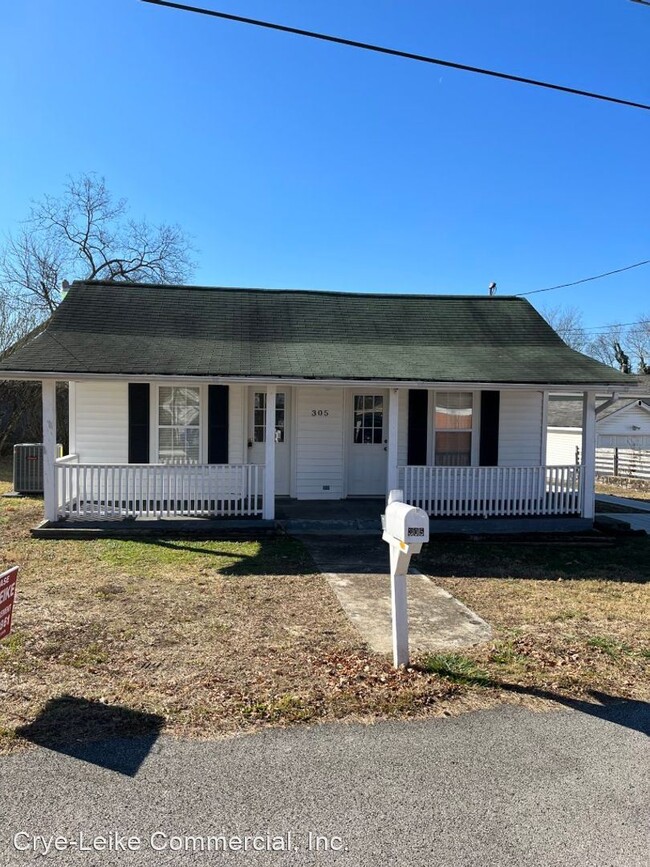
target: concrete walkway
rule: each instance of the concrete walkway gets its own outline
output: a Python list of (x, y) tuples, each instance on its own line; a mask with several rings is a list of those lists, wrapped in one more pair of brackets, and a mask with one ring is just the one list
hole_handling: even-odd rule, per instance
[(611, 495), (600, 494), (596, 494), (596, 501), (605, 504), (610, 504), (629, 508), (641, 512), (650, 512), (650, 500), (644, 500), (620, 497)]
[(596, 494), (596, 501), (602, 504), (623, 507), (634, 510), (630, 512), (597, 512), (596, 519), (605, 517), (628, 524), (632, 530), (642, 530), (650, 535), (650, 500), (642, 500), (602, 494)]
[[(384, 654), (392, 654), (392, 630), (388, 546), (379, 539), (362, 537), (342, 540), (304, 536), (301, 540), (328, 581), (346, 614), (373, 651)], [(491, 639), (491, 630), (488, 624), (429, 578), (413, 569), (407, 578), (410, 646), (413, 651), (434, 653), (466, 647)]]

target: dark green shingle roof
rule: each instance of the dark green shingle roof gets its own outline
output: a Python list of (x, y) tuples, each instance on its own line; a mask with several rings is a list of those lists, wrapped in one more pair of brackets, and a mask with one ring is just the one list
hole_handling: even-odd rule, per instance
[(634, 383), (633, 379), (568, 348), (525, 299), (509, 297), (383, 295), (321, 292), (89, 283), (74, 283), (44, 332), (0, 361), (0, 371), (76, 374), (254, 376), (466, 382), (541, 383)]

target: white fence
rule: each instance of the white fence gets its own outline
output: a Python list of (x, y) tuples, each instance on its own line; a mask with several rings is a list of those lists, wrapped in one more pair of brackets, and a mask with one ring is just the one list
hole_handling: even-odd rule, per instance
[(650, 480), (650, 450), (640, 450), (617, 448), (597, 448), (596, 453), (596, 471), (597, 475), (618, 476), (646, 480)]
[(405, 501), (421, 508), (431, 516), (486, 516), (553, 515), (577, 514), (580, 510), (580, 466), (498, 467), (456, 467), (404, 466), (399, 468), (400, 487), (404, 488)]
[(69, 455), (56, 461), (58, 512), (59, 518), (82, 519), (105, 519), (131, 517), (155, 518), (260, 515), (262, 510), (264, 467), (257, 465), (213, 465), (117, 464), (103, 465), (78, 463), (77, 455)]

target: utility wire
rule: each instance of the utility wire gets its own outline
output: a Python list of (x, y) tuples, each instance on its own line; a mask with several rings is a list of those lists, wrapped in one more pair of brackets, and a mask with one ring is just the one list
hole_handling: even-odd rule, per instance
[(650, 111), (650, 105), (579, 89), (474, 66), (459, 63), (423, 55), (307, 30), (291, 27), (257, 19), (250, 18), (165, 0), (141, 0), (150, 4), (208, 16), (333, 43), (378, 53), (483, 75), (576, 95)]
[[(517, 293), (515, 297), (522, 297), (549, 291), (557, 289), (570, 287), (584, 283), (597, 280), (606, 277), (640, 267), (644, 265), (650, 264), (650, 259), (607, 272), (575, 281), (522, 293)], [(150, 0), (145, 0), (145, 2), (150, 2)]]
[(578, 332), (582, 332), (602, 330), (627, 327), (638, 325), (643, 325), (650, 324), (650, 320), (639, 320), (639, 321), (624, 323), (613, 323), (605, 325), (586, 327), (579, 326), (570, 328), (563, 328), (562, 331)]

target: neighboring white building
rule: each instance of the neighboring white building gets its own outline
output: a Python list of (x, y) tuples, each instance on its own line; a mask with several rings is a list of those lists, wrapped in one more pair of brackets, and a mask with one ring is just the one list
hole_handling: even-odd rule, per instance
[[(313, 500), (384, 496), (389, 488), (403, 487), (407, 500), (425, 508), (431, 516), (579, 514), (593, 518), (593, 456), (577, 469), (570, 461), (548, 461), (546, 437), (548, 398), (550, 392), (581, 393), (587, 425), (581, 435), (583, 443), (593, 442), (595, 396), (634, 389), (636, 380), (568, 348), (526, 300), (512, 297), (392, 295), (162, 286), (75, 282), (43, 333), (0, 361), (1, 377), (42, 380), (44, 397), (45, 509), (49, 521), (190, 515), (259, 515), (272, 520), (277, 497)], [(54, 382), (70, 382), (70, 454), (56, 461), (54, 450)]]
[[(596, 411), (596, 435), (595, 444), (597, 473), (615, 475), (635, 475), (641, 478), (650, 478), (650, 397), (632, 399), (628, 397), (616, 400), (598, 400)], [(582, 443), (582, 412), (580, 399), (557, 395), (550, 395), (548, 407), (547, 460), (555, 465), (573, 465), (580, 462)]]

